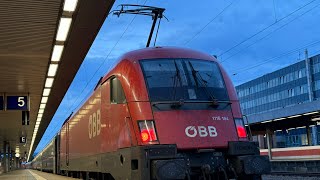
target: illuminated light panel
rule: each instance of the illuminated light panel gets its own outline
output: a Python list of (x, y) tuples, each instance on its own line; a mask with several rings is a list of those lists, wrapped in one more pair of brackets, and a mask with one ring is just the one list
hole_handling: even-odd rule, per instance
[(37, 120), (37, 122), (40, 122), (41, 121), (41, 117), (38, 117)]
[(311, 112), (303, 114), (304, 115), (308, 115), (315, 114), (319, 113), (316, 111), (315, 112)]
[(54, 80), (54, 78), (47, 78), (45, 84), (46, 89), (47, 88), (51, 88)]
[[(47, 104), (40, 104), (40, 109), (45, 109), (46, 105)], [(40, 120), (41, 120), (41, 119), (40, 118)]]
[(311, 121), (319, 121), (320, 119), (320, 117), (315, 118), (311, 119)]
[(264, 121), (260, 123), (265, 123), (272, 122), (272, 120), (267, 120), (269, 121)]
[(78, 0), (65, 0), (65, 1), (64, 5), (63, 10), (66, 11), (72, 12), (75, 11), (77, 4)]
[(60, 20), (60, 21), (57, 34), (56, 39), (58, 41), (65, 41), (67, 37), (70, 27), (72, 19), (71, 18), (67, 18), (63, 17)]
[(301, 115), (296, 115), (288, 117), (289, 118), (293, 118), (303, 116)]
[(40, 125), (40, 122), (36, 122), (36, 125)]
[(301, 126), (303, 127), (296, 127), (296, 129), (306, 128), (306, 126)]
[(43, 114), (44, 110), (45, 109), (39, 109), (38, 113), (41, 114)]
[(38, 114), (38, 120), (40, 118), (41, 119), (42, 118), (42, 114)]
[[(48, 97), (42, 97), (41, 102), (42, 103), (47, 103)], [(39, 115), (38, 116), (39, 118)]]
[(290, 129), (286, 129), (289, 130), (294, 130), (296, 128), (288, 128)]
[(43, 96), (49, 96), (51, 89), (49, 88), (45, 88), (43, 91)]
[(63, 45), (55, 45), (53, 51), (51, 59), (51, 61), (56, 62), (60, 61), (61, 57), (64, 47)]
[(50, 64), (48, 72), (48, 76), (55, 76), (58, 68), (58, 64)]
[(287, 118), (276, 118), (278, 119), (274, 119), (274, 121), (277, 121), (285, 119)]
[(36, 124), (35, 126), (35, 130), (36, 129), (40, 126)]

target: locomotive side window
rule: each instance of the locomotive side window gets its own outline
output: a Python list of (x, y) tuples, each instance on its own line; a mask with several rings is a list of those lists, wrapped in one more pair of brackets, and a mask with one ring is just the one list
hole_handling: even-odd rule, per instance
[(111, 98), (110, 101), (112, 104), (122, 104), (126, 102), (125, 94), (124, 93), (121, 83), (118, 78), (113, 78), (112, 80), (111, 78), (110, 85), (110, 93), (111, 91), (110, 98)]

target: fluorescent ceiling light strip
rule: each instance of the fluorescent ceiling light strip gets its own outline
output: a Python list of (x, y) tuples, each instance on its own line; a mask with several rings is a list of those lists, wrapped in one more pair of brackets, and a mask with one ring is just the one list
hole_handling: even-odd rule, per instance
[[(49, 96), (51, 89), (47, 88), (46, 87), (43, 91), (43, 96)], [(43, 107), (42, 109), (44, 109)], [(45, 104), (44, 103), (44, 105), (45, 105)], [(40, 104), (40, 106), (41, 106), (41, 105)]]
[(58, 68), (58, 64), (50, 64), (48, 72), (48, 74), (46, 75), (51, 76), (55, 76)]
[(42, 118), (42, 114), (38, 114), (38, 120), (40, 118), (41, 119)]
[(319, 113), (316, 111), (315, 112), (311, 112), (303, 114), (304, 115), (308, 115), (315, 114)]
[(306, 128), (306, 126), (301, 126), (303, 127), (296, 127), (296, 129)]
[(39, 116), (37, 119), (37, 122), (40, 122), (41, 120), (41, 118)]
[(55, 45), (53, 49), (52, 58), (51, 56), (51, 61), (56, 62), (60, 61), (61, 57), (64, 47), (63, 45)]
[(40, 104), (40, 109), (45, 109), (46, 105), (47, 104)]
[(38, 114), (43, 114), (44, 110), (45, 109), (39, 109)]
[(303, 115), (294, 115), (289, 117), (287, 118), (290, 118), (299, 117)]
[(287, 118), (278, 118), (276, 119), (272, 120), (275, 121), (286, 119)]
[(316, 121), (320, 120), (320, 117), (315, 118), (311, 119), (311, 121)]
[(272, 120), (267, 120), (269, 121), (264, 121), (260, 123), (265, 123), (272, 122)]
[[(42, 97), (41, 102), (42, 103), (47, 103), (48, 97)], [(38, 117), (39, 117), (39, 116), (38, 115)]]
[(54, 80), (54, 78), (47, 78), (45, 84), (46, 89), (47, 88), (51, 88)]
[(72, 19), (73, 18), (68, 18), (62, 17), (60, 20), (58, 28), (58, 30), (56, 38), (57, 41), (65, 41), (67, 37), (70, 27)]
[(66, 11), (72, 12), (75, 11), (78, 1), (79, 0), (65, 0), (63, 10)]

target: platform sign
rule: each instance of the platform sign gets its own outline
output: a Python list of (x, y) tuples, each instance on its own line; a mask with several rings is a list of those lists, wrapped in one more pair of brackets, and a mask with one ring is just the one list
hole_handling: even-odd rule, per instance
[(6, 104), (7, 110), (28, 110), (28, 96), (6, 96)]
[(20, 143), (26, 143), (26, 137), (22, 136), (21, 138), (20, 136)]
[(2, 96), (0, 96), (0, 110), (4, 110), (4, 97)]

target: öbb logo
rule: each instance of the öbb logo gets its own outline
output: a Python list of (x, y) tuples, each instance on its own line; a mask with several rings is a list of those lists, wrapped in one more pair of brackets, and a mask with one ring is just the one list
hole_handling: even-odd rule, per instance
[(198, 135), (201, 137), (207, 137), (209, 135), (211, 137), (217, 137), (218, 134), (216, 128), (213, 126), (206, 126), (208, 127), (202, 126), (188, 126), (185, 130), (185, 134), (189, 137), (196, 137)]
[(97, 111), (93, 113), (93, 114), (89, 116), (88, 131), (89, 139), (91, 139), (95, 137), (96, 136), (100, 135), (101, 127), (101, 117), (100, 117), (101, 115), (100, 110), (97, 110)]

